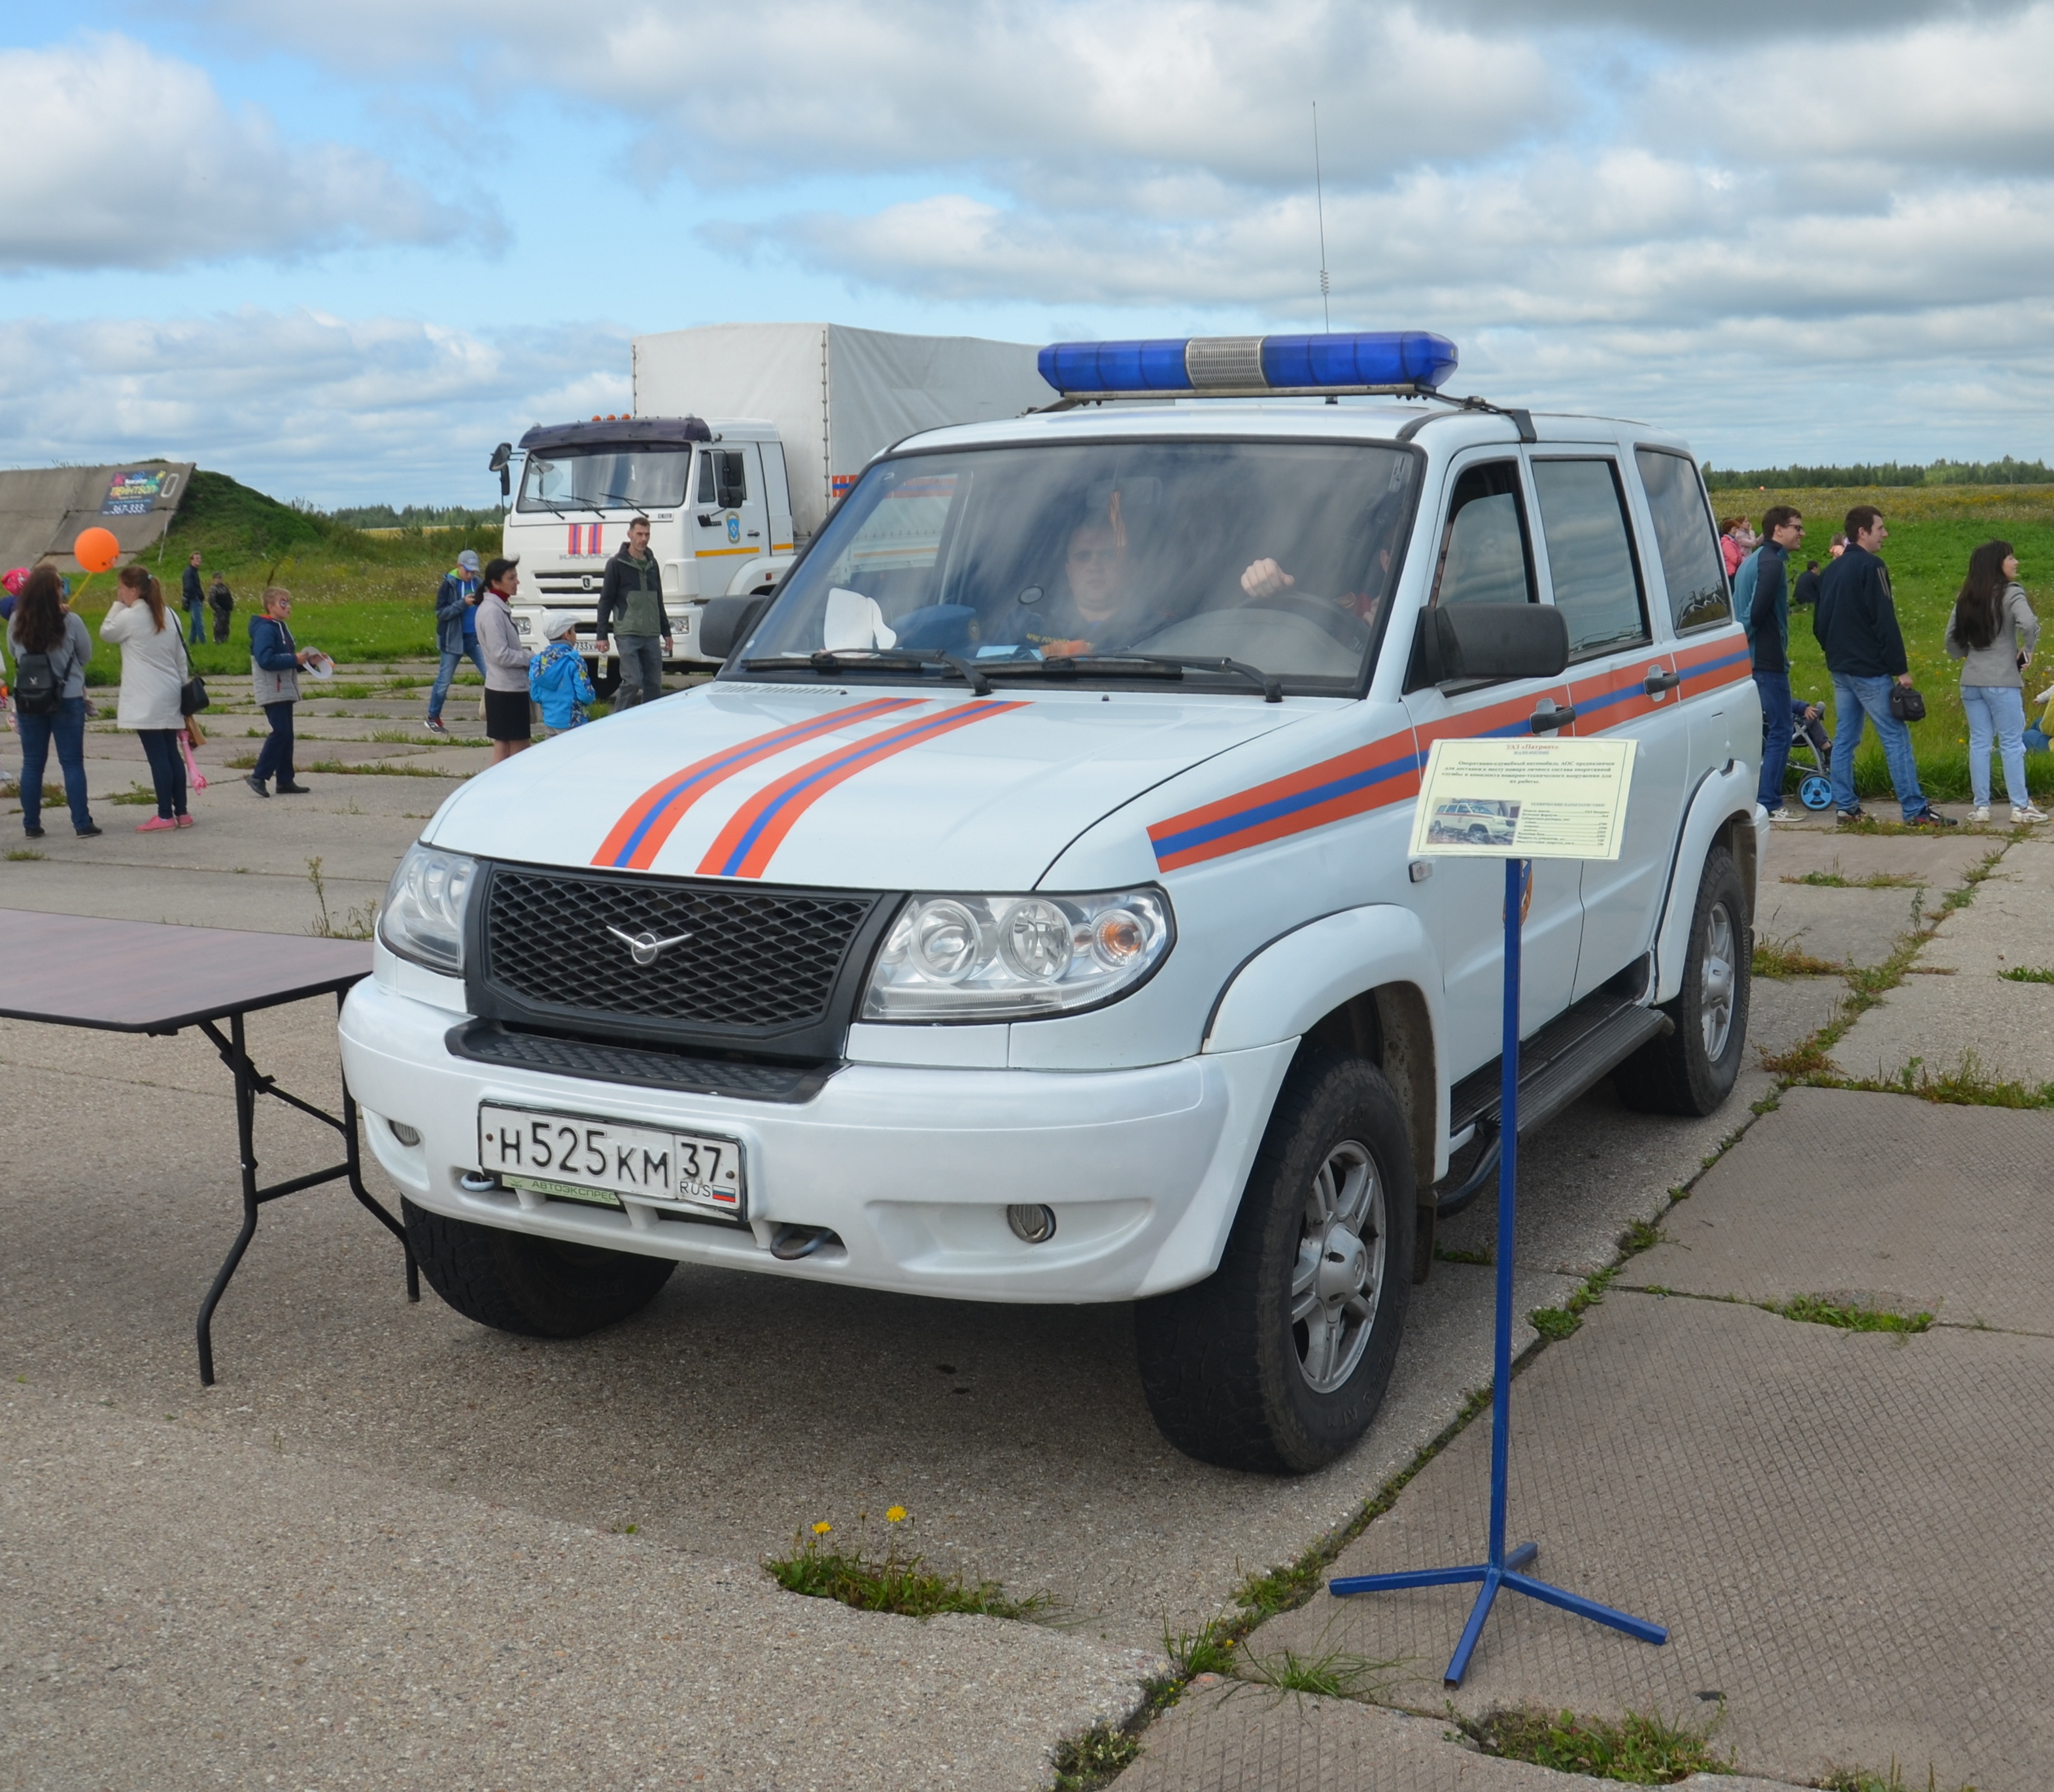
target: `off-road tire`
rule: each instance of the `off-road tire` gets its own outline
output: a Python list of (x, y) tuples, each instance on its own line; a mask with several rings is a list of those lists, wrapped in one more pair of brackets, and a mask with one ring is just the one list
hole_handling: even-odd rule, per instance
[[(1141, 1377), (1151, 1412), (1165, 1436), (1186, 1455), (1224, 1468), (1276, 1474), (1304, 1473), (1337, 1458), (1359, 1439), (1376, 1413), (1395, 1362), (1409, 1299), (1416, 1198), (1408, 1130), (1392, 1087), (1378, 1067), (1352, 1055), (1301, 1051), (1274, 1106), (1218, 1271), (1202, 1283), (1136, 1304), (1136, 1343)], [(1382, 1189), (1382, 1271), (1361, 1356), (1343, 1382), (1329, 1393), (1316, 1392), (1308, 1379), (1291, 1320), (1292, 1288), (1313, 1177), (1343, 1146), (1360, 1146)]]
[(550, 1240), (449, 1217), (403, 1202), (407, 1232), (423, 1277), (448, 1305), (475, 1322), (521, 1336), (563, 1338), (586, 1335), (636, 1313), (659, 1293), (676, 1267), (673, 1260)]
[[(1708, 1115), (1722, 1104), (1734, 1087), (1745, 1055), (1751, 989), (1752, 937), (1744, 887), (1730, 853), (1721, 844), (1707, 853), (1694, 905), (1680, 993), (1663, 1008), (1674, 1024), (1670, 1035), (1646, 1045), (1612, 1072), (1615, 1088), (1623, 1104), (1638, 1111), (1695, 1117)], [(1731, 1014), (1723, 1048), (1714, 1057), (1705, 1038), (1707, 946), (1714, 931), (1714, 915), (1722, 906), (1730, 939)]]

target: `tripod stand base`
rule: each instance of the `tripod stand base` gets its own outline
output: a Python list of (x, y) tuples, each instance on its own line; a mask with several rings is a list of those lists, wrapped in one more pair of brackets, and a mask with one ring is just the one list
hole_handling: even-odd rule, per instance
[(1537, 1558), (1538, 1544), (1529, 1542), (1509, 1552), (1502, 1562), (1336, 1578), (1329, 1585), (1328, 1592), (1335, 1596), (1481, 1582), (1479, 1594), (1444, 1675), (1444, 1684), (1451, 1688), (1460, 1686), (1499, 1590), (1504, 1587), (1659, 1646), (1666, 1642), (1666, 1629), (1518, 1572)]

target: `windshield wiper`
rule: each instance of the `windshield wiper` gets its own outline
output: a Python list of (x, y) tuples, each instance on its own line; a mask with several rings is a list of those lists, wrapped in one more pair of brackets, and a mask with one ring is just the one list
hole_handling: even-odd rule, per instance
[(1183, 669), (1229, 673), (1252, 680), (1263, 690), (1265, 702), (1281, 702), (1283, 695), (1280, 678), (1247, 663), (1222, 657), (1138, 654), (1135, 654), (1060, 656), (1044, 660), (1009, 659), (982, 662), (982, 670), (993, 675), (1075, 676), (1083, 674), (1108, 677), (1147, 676), (1182, 678)]
[[(970, 685), (974, 694), (982, 697), (991, 694), (991, 686), (983, 670), (955, 654), (938, 650), (904, 650), (853, 648), (840, 651), (822, 650), (809, 654), (793, 654), (751, 658), (742, 662), (744, 670), (806, 667), (828, 676), (837, 676), (845, 670), (876, 666), (915, 668), (939, 667), (953, 670)], [(844, 667), (844, 655), (853, 658), (854, 667)]]

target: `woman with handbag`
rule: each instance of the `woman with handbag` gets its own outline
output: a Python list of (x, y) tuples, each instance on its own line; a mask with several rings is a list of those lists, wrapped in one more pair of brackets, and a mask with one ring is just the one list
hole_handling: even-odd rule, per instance
[(1990, 763), (1993, 736), (2001, 753), (2013, 824), (2044, 823), (2048, 816), (2032, 805), (2026, 784), (2024, 742), (2023, 674), (2036, 645), (2040, 625), (2017, 577), (2019, 565), (2009, 543), (1994, 540), (1976, 548), (1946, 631), (1945, 646), (1949, 656), (1962, 661), (1961, 695), (1969, 729), (1969, 760), (1976, 823), (1989, 821), (1992, 784)]
[(162, 588), (146, 568), (135, 563), (122, 569), (100, 635), (103, 640), (122, 647), (123, 662), (117, 714), (118, 726), (136, 731), (150, 765), (159, 813), (136, 826), (138, 831), (167, 831), (193, 824), (187, 810), (187, 779), (178, 740), (187, 725), (180, 701), (187, 679), (188, 663), (182, 631), (164, 603)]
[(41, 784), (51, 747), (56, 748), (74, 830), (82, 838), (101, 834), (89, 813), (83, 746), (85, 718), (83, 670), (92, 657), (92, 643), (82, 620), (64, 608), (61, 577), (52, 567), (41, 564), (30, 572), (20, 591), (7, 632), (14, 662), (16, 712), (23, 757), (19, 788), (24, 831), (30, 839), (41, 838)]

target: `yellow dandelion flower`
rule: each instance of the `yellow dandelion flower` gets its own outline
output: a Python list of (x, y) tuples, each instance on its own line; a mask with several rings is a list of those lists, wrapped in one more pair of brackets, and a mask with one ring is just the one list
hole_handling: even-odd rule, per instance
[(817, 1536), (824, 1536), (829, 1534), (832, 1529), (832, 1524), (827, 1521), (818, 1521), (812, 1527), (814, 1535)]
[(909, 1515), (903, 1506), (895, 1505), (889, 1508), (885, 1515), (888, 1523), (896, 1524), (905, 1520)]

